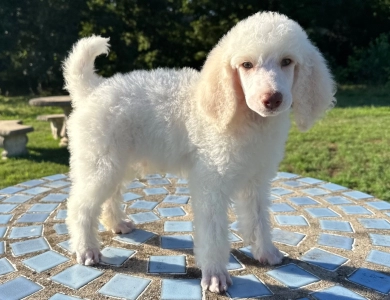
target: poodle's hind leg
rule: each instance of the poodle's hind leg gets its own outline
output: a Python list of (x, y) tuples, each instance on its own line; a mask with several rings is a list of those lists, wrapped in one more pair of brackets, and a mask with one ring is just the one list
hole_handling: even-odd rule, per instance
[(119, 185), (114, 193), (103, 205), (103, 209), (101, 217), (101, 221), (105, 228), (117, 234), (122, 233), (122, 234), (131, 232), (135, 227), (132, 221), (128, 219), (125, 213), (122, 209), (122, 200), (123, 198), (121, 193)]

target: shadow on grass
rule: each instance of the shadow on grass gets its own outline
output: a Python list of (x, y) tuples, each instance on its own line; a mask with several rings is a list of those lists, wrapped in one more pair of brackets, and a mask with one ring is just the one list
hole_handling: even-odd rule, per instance
[(335, 96), (337, 100), (336, 108), (357, 107), (381, 107), (390, 106), (390, 87), (382, 86), (378, 87), (356, 86), (340, 86)]
[(67, 148), (60, 148), (54, 149), (46, 148), (32, 147), (28, 147), (30, 151), (30, 153), (25, 157), (31, 161), (38, 162), (50, 162), (63, 165), (69, 165), (69, 160), (70, 154)]

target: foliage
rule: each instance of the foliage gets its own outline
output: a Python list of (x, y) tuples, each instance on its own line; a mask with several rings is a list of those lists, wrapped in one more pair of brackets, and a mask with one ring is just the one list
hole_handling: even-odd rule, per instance
[[(111, 38), (112, 50), (108, 58), (96, 64), (104, 76), (108, 76), (116, 72), (127, 72), (134, 69), (145, 69), (159, 67), (188, 67), (200, 68), (208, 52), (226, 31), (240, 20), (258, 11), (269, 10), (281, 12), (299, 22), (308, 33), (310, 38), (323, 52), (340, 78), (345, 81), (366, 81), (371, 79), (372, 72), (361, 78), (356, 78), (356, 73), (345, 69), (364, 65), (364, 53), (369, 54), (379, 53), (378, 57), (385, 58), (382, 39), (379, 44), (372, 39), (390, 31), (390, 0), (334, 0), (330, 1), (310, 0), (291, 1), (287, 0), (243, 0), (239, 1), (203, 0), (194, 1), (186, 0), (91, 0), (84, 1), (72, 0), (26, 0), (22, 1), (2, 0), (0, 6), (0, 91), (3, 94), (10, 90), (13, 94), (52, 92), (61, 92), (62, 84), (61, 63), (74, 42), (80, 37), (92, 34), (100, 34)], [(378, 71), (374, 76), (386, 76)]]

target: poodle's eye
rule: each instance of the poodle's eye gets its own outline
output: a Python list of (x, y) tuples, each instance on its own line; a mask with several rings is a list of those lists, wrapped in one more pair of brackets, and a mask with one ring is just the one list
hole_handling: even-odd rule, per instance
[(250, 62), (244, 62), (242, 65), (244, 68), (249, 69), (253, 68), (253, 64)]
[(290, 65), (292, 62), (292, 60), (287, 58), (283, 59), (282, 58), (281, 65), (283, 67)]

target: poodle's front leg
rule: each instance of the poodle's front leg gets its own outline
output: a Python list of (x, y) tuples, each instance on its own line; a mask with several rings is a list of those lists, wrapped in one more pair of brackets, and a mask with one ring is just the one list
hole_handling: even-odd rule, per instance
[(227, 214), (228, 198), (221, 191), (217, 191), (218, 187), (211, 188), (205, 187), (204, 182), (203, 185), (190, 186), (192, 193), (192, 202), (194, 213), (195, 237), (195, 254), (197, 262), (202, 271), (202, 280), (201, 284), (203, 289), (219, 293), (227, 290), (228, 285), (232, 283), (226, 267), (228, 263), (230, 251), (230, 244), (228, 240), (228, 225)]
[(238, 222), (239, 228), (245, 243), (250, 244), (252, 248), (252, 253), (255, 259), (259, 260), (262, 263), (267, 263), (271, 265), (281, 264), (284, 255), (275, 247), (272, 241), (269, 214), (269, 210), (270, 202), (269, 198), (270, 184), (266, 184), (257, 182), (251, 182), (239, 195), (236, 205), (236, 212), (238, 216)]

